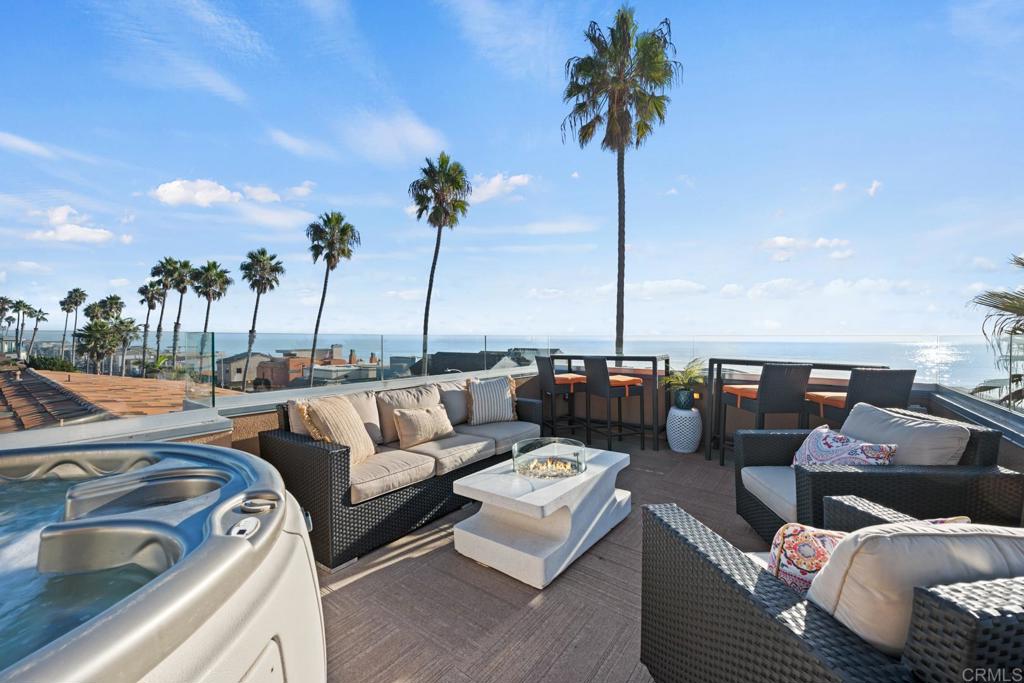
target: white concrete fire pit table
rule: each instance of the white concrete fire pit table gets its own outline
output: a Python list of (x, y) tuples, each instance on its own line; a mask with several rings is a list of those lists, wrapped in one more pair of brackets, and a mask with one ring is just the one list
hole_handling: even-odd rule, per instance
[(483, 503), (478, 513), (454, 526), (454, 543), (456, 552), (541, 590), (616, 525), (628, 516), (631, 508), (631, 493), (614, 487), (618, 473), (630, 464), (629, 454), (587, 448), (586, 453), (586, 470), (575, 475), (561, 478), (537, 478), (516, 474), (510, 460), (454, 481), (455, 493)]

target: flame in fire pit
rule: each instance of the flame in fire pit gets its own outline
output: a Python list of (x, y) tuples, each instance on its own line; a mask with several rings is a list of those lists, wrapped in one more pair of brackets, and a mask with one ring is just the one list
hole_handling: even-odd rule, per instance
[(557, 478), (574, 476), (580, 472), (579, 465), (568, 460), (552, 457), (537, 458), (518, 466), (517, 473), (524, 476), (539, 478)]

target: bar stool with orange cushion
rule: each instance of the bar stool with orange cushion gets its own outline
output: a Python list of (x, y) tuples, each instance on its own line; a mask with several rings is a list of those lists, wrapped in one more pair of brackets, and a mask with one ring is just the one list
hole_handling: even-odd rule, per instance
[[(584, 357), (587, 381), (586, 417), (587, 431), (587, 443), (591, 443), (591, 431), (606, 435), (607, 441), (606, 449), (611, 450), (613, 435), (621, 441), (625, 435), (639, 434), (641, 450), (645, 448), (645, 439), (644, 420), (645, 412), (644, 381), (642, 377), (609, 373), (607, 359), (603, 357)], [(638, 427), (624, 426), (622, 420), (623, 408), (622, 401), (623, 397), (639, 397), (640, 423)], [(593, 396), (604, 398), (606, 403), (605, 428), (594, 427), (591, 417), (591, 400)], [(617, 400), (617, 430), (613, 432), (611, 408), (612, 398)]]
[(853, 368), (846, 391), (811, 391), (805, 393), (806, 408), (831, 426), (841, 425), (855, 405), (862, 402), (881, 408), (907, 408), (917, 370), (901, 370), (866, 368)]
[[(577, 392), (586, 390), (586, 375), (574, 373), (555, 373), (553, 362), (549, 356), (537, 356), (538, 374), (540, 386), (542, 405), (547, 399), (547, 412), (542, 408), (542, 434), (545, 427), (549, 428), (551, 436), (557, 436), (556, 432), (559, 420), (567, 419), (572, 434), (575, 435), (575, 418), (576, 396)], [(556, 408), (556, 397), (563, 397), (571, 402), (567, 416), (558, 416)]]
[(722, 386), (722, 408), (719, 412), (718, 434), (724, 435), (725, 429), (727, 408), (732, 407), (755, 414), (755, 429), (764, 429), (765, 415), (773, 413), (798, 413), (801, 428), (806, 425), (805, 396), (812, 367), (812, 364), (792, 363), (766, 363), (763, 367), (757, 384), (726, 385)]

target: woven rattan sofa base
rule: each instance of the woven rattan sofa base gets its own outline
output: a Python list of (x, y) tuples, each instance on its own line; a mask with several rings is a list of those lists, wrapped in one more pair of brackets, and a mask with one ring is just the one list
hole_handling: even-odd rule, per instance
[(398, 539), (416, 529), (471, 502), (453, 493), (453, 481), (468, 474), (508, 459), (509, 455), (498, 455), (472, 463), (441, 476), (436, 476), (358, 504), (352, 504), (349, 492), (348, 447), (323, 443), (285, 430), (273, 430), (259, 433), (260, 455), (278, 469), (288, 489), (311, 517), (313, 526), (310, 537), (315, 559), (328, 568), (335, 568), (374, 549)]

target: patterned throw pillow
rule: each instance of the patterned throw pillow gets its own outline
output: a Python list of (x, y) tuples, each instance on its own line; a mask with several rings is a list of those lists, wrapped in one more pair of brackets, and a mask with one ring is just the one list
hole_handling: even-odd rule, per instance
[(502, 377), (497, 379), (485, 380), (470, 379), (467, 384), (468, 422), (471, 426), (488, 423), (513, 421), (517, 419), (515, 409), (515, 381), (510, 377)]
[(827, 425), (823, 425), (811, 431), (794, 456), (793, 465), (825, 464), (844, 465), (889, 465), (896, 451), (896, 444), (872, 444), (854, 439), (829, 429)]
[(844, 532), (823, 530), (796, 523), (787, 523), (778, 530), (772, 542), (768, 562), (768, 571), (794, 590), (802, 595), (806, 594), (814, 577), (824, 566), (835, 548), (847, 534)]

